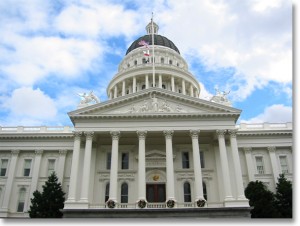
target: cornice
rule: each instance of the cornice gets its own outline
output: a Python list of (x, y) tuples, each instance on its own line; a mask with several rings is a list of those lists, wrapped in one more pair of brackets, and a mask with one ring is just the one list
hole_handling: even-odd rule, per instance
[(293, 131), (289, 130), (291, 131), (283, 131), (277, 130), (274, 130), (270, 131), (249, 131), (237, 132), (237, 136), (241, 137), (242, 136), (268, 136), (272, 135), (281, 136), (285, 135), (286, 136), (291, 136), (293, 135)]
[(55, 138), (62, 139), (73, 139), (73, 135), (72, 133), (68, 134), (42, 134), (38, 133), (34, 134), (35, 133), (27, 134), (10, 133), (8, 134), (0, 134), (0, 140), (3, 139), (51, 139)]
[(122, 119), (122, 118), (126, 119), (133, 118), (204, 118), (225, 117), (233, 117), (235, 118), (239, 116), (239, 113), (172, 113), (154, 113), (156, 114), (150, 113), (145, 113), (141, 114), (111, 114), (91, 115), (77, 115), (69, 116), (73, 119), (113, 119), (117, 118)]

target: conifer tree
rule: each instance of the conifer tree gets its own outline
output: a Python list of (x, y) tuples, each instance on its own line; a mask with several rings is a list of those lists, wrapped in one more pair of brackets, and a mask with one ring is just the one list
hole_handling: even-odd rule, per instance
[(284, 174), (280, 174), (278, 180), (278, 181), (276, 184), (276, 193), (275, 195), (277, 211), (279, 212), (282, 218), (291, 218), (293, 217), (292, 210), (292, 204), (293, 206), (292, 199), (292, 195), (293, 197), (292, 190), (292, 183), (285, 178)]
[(35, 218), (61, 218), (63, 215), (61, 211), (59, 210), (63, 209), (64, 205), (65, 197), (64, 198), (65, 193), (64, 193), (56, 175), (54, 171), (48, 178), (48, 179), (43, 187), (43, 192), (41, 193), (37, 191), (36, 190), (33, 194), (34, 197), (31, 200), (32, 204), (30, 207), (29, 213), (30, 217)]
[(280, 217), (280, 216), (275, 205), (275, 201), (274, 194), (266, 188), (266, 186), (260, 181), (251, 181), (248, 185), (245, 190), (245, 196), (249, 199), (249, 203), (251, 207), (255, 207), (251, 210), (251, 218), (276, 218)]

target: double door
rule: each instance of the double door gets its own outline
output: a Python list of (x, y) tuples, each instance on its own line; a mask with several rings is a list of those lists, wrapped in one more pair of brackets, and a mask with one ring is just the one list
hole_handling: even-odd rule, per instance
[(146, 187), (146, 197), (148, 202), (151, 203), (158, 203), (165, 202), (166, 200), (166, 188), (165, 184), (147, 184)]

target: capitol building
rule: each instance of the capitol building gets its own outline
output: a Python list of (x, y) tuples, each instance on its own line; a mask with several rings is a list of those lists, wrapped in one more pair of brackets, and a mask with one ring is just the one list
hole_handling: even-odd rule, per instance
[(244, 189), (250, 181), (260, 180), (273, 192), (280, 173), (284, 173), (288, 180), (293, 180), (293, 132), (292, 123), (236, 124), (242, 110), (233, 107), (227, 97), (227, 93), (218, 91), (209, 101), (199, 98), (201, 90), (198, 79), (189, 71), (187, 63), (174, 43), (158, 33), (158, 25), (152, 21), (146, 27), (146, 34), (133, 42), (128, 48), (125, 56), (118, 66), (118, 72), (111, 80), (107, 88), (108, 101), (101, 102), (92, 92), (83, 95), (81, 103), (68, 113), (74, 127), (22, 127), (0, 127), (0, 217), (29, 217), (28, 212), (33, 192), (41, 189), (50, 174), (55, 170), (66, 196), (63, 212), (65, 217), (246, 217), (250, 217), (249, 201), (244, 194)]

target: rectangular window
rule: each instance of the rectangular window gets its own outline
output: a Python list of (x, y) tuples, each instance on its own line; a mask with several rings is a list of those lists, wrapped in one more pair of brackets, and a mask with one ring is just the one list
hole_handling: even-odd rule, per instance
[(129, 169), (129, 153), (122, 153), (122, 164), (121, 165), (122, 169)]
[(17, 212), (23, 212), (24, 210), (25, 201), (26, 191), (24, 188), (21, 188), (20, 190), (18, 203), (17, 208)]
[(111, 152), (108, 152), (106, 158), (107, 156), (106, 161), (106, 169), (109, 170), (111, 169)]
[(182, 152), (182, 168), (185, 169), (189, 169), (189, 152)]
[(287, 161), (287, 156), (279, 156), (280, 164), (282, 173), (284, 174), (289, 173)]
[(48, 176), (50, 176), (55, 170), (55, 159), (48, 159)]
[(255, 159), (256, 159), (257, 173), (260, 174), (264, 174), (264, 171), (263, 158), (262, 156), (256, 156)]
[(1, 164), (0, 168), (1, 166), (0, 171), (0, 176), (6, 176), (6, 174), (8, 163), (8, 159), (1, 159)]
[(205, 168), (205, 164), (204, 153), (203, 151), (200, 151), (200, 156), (201, 168)]
[(25, 159), (24, 162), (24, 169), (23, 176), (24, 176), (28, 177), (30, 174), (31, 164), (32, 160), (30, 159)]

